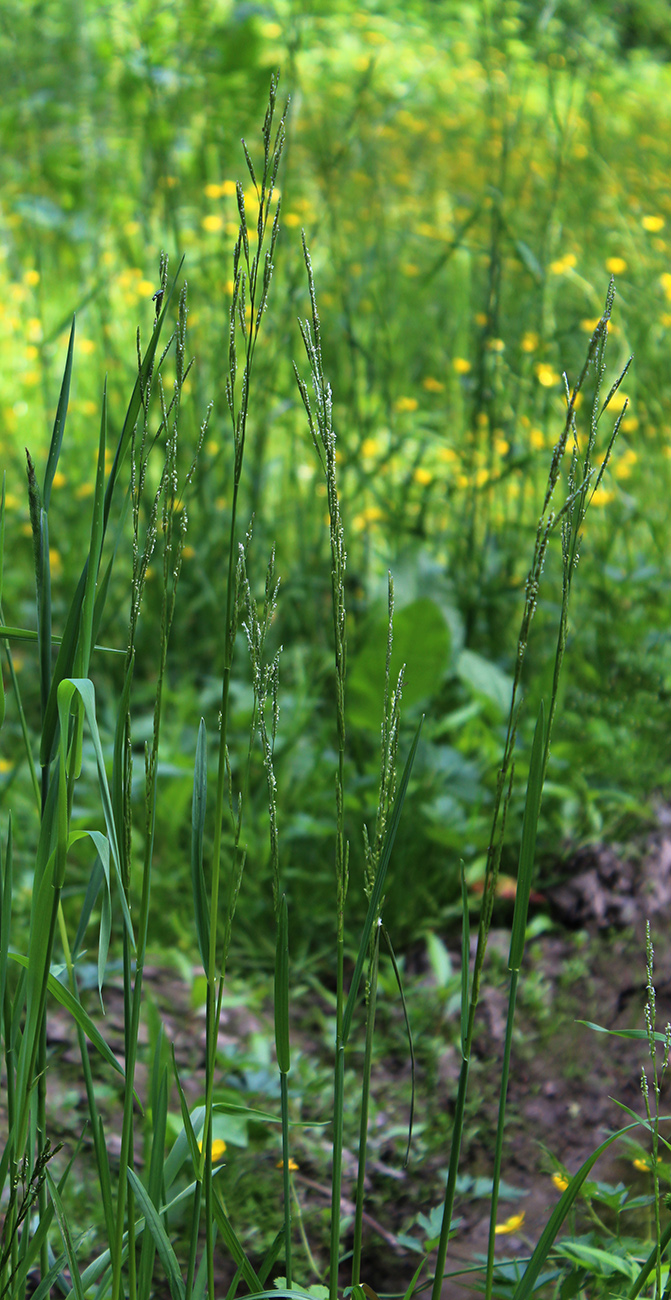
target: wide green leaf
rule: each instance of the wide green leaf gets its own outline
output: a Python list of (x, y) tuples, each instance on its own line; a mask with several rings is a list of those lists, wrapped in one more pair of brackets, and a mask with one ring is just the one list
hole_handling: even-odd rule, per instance
[[(429, 597), (420, 597), (394, 613), (394, 637), (391, 668), (392, 680), (396, 679), (399, 670), (404, 663), (403, 701), (406, 709), (432, 698), (449, 669), (451, 642), (450, 631), (440, 606)], [(348, 720), (355, 726), (378, 732), (380, 701), (384, 696), (385, 682), (385, 651), (388, 635), (388, 616), (385, 612), (369, 624), (360, 643), (348, 660), (347, 699)]]

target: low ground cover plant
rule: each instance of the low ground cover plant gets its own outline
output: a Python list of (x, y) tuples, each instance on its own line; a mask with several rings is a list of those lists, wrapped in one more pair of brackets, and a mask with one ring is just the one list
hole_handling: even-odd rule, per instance
[[(28, 452), (27, 472), (36, 592), (36, 630), (2, 620), (11, 703), (22, 734), (34, 801), (29, 918), (13, 908), (18, 879), (12, 817), (3, 829), (0, 931), (0, 1032), (7, 1127), (0, 1168), (4, 1218), (0, 1241), (1, 1294), (42, 1300), (56, 1285), (66, 1297), (147, 1297), (165, 1284), (174, 1300), (217, 1294), (221, 1257), (229, 1262), (227, 1294), (336, 1296), (342, 1291), (370, 1300), (377, 1280), (366, 1272), (365, 1217), (369, 1103), (381, 944), (388, 944), (392, 968), (399, 975), (388, 928), (386, 900), (396, 867), (393, 849), (410, 801), (423, 721), (400, 749), (405, 670), (394, 663), (394, 582), (389, 579), (379, 695), (380, 734), (376, 814), (362, 831), (364, 871), (354, 875), (348, 835), (348, 560), (339, 473), (336, 415), (310, 251), (302, 238), (310, 310), (300, 327), (305, 356), (294, 372), (323, 492), (314, 498), (328, 542), (331, 729), (332, 810), (325, 850), (334, 862), (330, 941), (334, 991), (333, 1101), (326, 1123), (331, 1153), (330, 1249), (326, 1275), (314, 1284), (314, 1261), (291, 1193), (293, 1127), (325, 1122), (303, 1113), (291, 1080), (292, 915), (302, 887), (283, 837), (283, 788), (275, 766), (283, 728), (282, 658), (275, 634), (282, 601), (274, 550), (261, 555), (255, 521), (243, 512), (242, 484), (249, 457), (257, 352), (266, 319), (280, 224), (276, 187), (286, 136), (273, 78), (259, 159), (243, 148), (257, 209), (252, 228), (242, 184), (237, 185), (238, 228), (233, 257), (224, 389), (230, 422), (231, 490), (226, 562), (209, 576), (217, 582), (219, 690), (206, 718), (194, 719), (189, 834), (191, 924), (205, 987), (206, 1025), (200, 1097), (190, 1105), (177, 1063), (154, 1016), (147, 1086), (140, 1085), (147, 957), (151, 941), (151, 895), (157, 876), (162, 727), (169, 717), (170, 642), (191, 514), (197, 517), (200, 456), (209, 431), (206, 409), (191, 446), (183, 447), (184, 396), (189, 374), (186, 286), (161, 257), (153, 330), (146, 345), (137, 334), (135, 381), (120, 432), (112, 436), (104, 390), (89, 534), (60, 634), (54, 633), (51, 602), (53, 485), (68, 454), (67, 421), (76, 334), (73, 323), (50, 445), (43, 465)], [(438, 1300), (448, 1267), (456, 1195), (466, 1187), (460, 1163), (475, 1027), (500, 868), (506, 851), (518, 858), (509, 958), (509, 1000), (491, 1181), (489, 1246), (472, 1275), (488, 1296), (510, 1293), (519, 1300), (546, 1286), (568, 1297), (606, 1277), (609, 1294), (625, 1279), (623, 1294), (662, 1294), (670, 1232), (662, 1224), (659, 1092), (668, 1057), (669, 1033), (656, 1030), (651, 941), (648, 950), (647, 1037), (653, 1068), (641, 1115), (607, 1138), (577, 1172), (557, 1171), (562, 1198), (530, 1255), (501, 1265), (494, 1252), (498, 1235), (523, 1223), (519, 1215), (499, 1223), (507, 1089), (543, 790), (561, 694), (570, 605), (588, 512), (598, 498), (628, 406), (617, 401), (628, 366), (607, 376), (607, 348), (615, 291), (612, 279), (575, 380), (564, 379), (564, 421), (549, 460), (531, 541), (473, 950), (466, 873), (460, 872), (461, 967), (458, 992), (460, 1071), (452, 1115), (444, 1198), (425, 1219), (417, 1266), (405, 1296), (427, 1285)], [(264, 1111), (223, 1097), (218, 1086), (218, 1036), (235, 924), (247, 904), (246, 879), (266, 863), (264, 923), (274, 951), (274, 1019), (278, 1104)], [(86, 1224), (75, 1223), (68, 1209), (68, 1185), (81, 1144), (63, 1160), (50, 1134), (47, 1022), (53, 1000), (75, 1020), (88, 1109), (88, 1137), (104, 1224), (104, 1249), (89, 1250)], [(272, 1244), (260, 1258), (242, 1244), (234, 1200), (222, 1197), (220, 1115), (277, 1126), (281, 1136), (282, 1191)], [(649, 1241), (557, 1240), (580, 1194), (593, 1206), (624, 1194), (587, 1182), (598, 1156), (622, 1135), (651, 1136), (653, 1192)], [(523, 686), (528, 647), (547, 582), (553, 580), (554, 649), (546, 668), (547, 690), (534, 709), (531, 745), (516, 758), (525, 707)], [(112, 959), (119, 961), (123, 991), (123, 1054), (117, 1058), (82, 995), (89, 954), (102, 1007)], [(114, 1157), (98, 1099), (92, 1054), (122, 1081), (123, 1111)], [(358, 1167), (352, 1190), (351, 1248), (344, 1250), (343, 1117), (355, 1107), (359, 1115)], [(96, 690), (98, 664), (115, 655), (119, 663), (112, 741), (106, 753)], [(39, 692), (39, 729), (31, 729), (12, 655), (20, 642), (31, 643)], [(125, 592), (127, 636), (121, 652), (101, 640), (111, 591)], [(149, 649), (142, 626), (153, 583), (159, 618), (144, 682), (136, 679), (136, 663)], [(358, 943), (350, 946), (344, 918), (355, 888), (364, 896)], [(255, 764), (264, 782), (266, 852), (258, 851)], [(355, 1096), (346, 1063), (356, 1033), (365, 1045)], [(507, 818), (515, 797), (522, 803), (521, 833), (513, 849), (507, 848)], [(179, 1131), (168, 1133), (169, 1094), (179, 1098)], [(147, 719), (146, 682), (152, 682), (153, 705)], [(246, 692), (238, 656), (246, 650)], [(6, 541), (3, 492), (0, 539)]]

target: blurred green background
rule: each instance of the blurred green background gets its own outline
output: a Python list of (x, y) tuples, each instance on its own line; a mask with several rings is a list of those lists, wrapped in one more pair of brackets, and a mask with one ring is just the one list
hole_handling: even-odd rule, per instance
[[(570, 844), (629, 835), (669, 786), (671, 389), (671, 141), (664, 126), (671, 108), (671, 5), (660, 0), (610, 4), (521, 0), (238, 4), (224, 1), (6, 0), (0, 18), (0, 446), (7, 482), (6, 623), (35, 626), (24, 446), (43, 461), (54, 416), (72, 312), (78, 312), (74, 380), (66, 437), (51, 510), (54, 628), (60, 631), (87, 541), (103, 379), (108, 376), (112, 431), (120, 426), (135, 373), (135, 330), (151, 333), (159, 251), (164, 248), (189, 282), (191, 350), (196, 357), (182, 423), (194, 444), (208, 402), (215, 405), (189, 506), (190, 528), (173, 637), (159, 799), (153, 933), (162, 944), (192, 952), (191, 921), (175, 900), (187, 886), (192, 765), (199, 717), (216, 733), (232, 450), (224, 388), (238, 177), (244, 180), (252, 227), (255, 203), (239, 140), (257, 155), (271, 71), (281, 70), (280, 96), (292, 96), (281, 176), (282, 228), (252, 397), (241, 520), (255, 516), (253, 566), (260, 581), (273, 541), (282, 585), (274, 639), (283, 645), (277, 762), (282, 858), (296, 947), (315, 956), (332, 945), (334, 720), (326, 494), (291, 369), (303, 351), (296, 321), (308, 308), (300, 235), (304, 228), (313, 258), (339, 442), (340, 484), (348, 550), (348, 807), (354, 920), (361, 904), (362, 823), (375, 816), (388, 568), (396, 582), (396, 662), (408, 661), (401, 753), (422, 711), (428, 714), (393, 864), (386, 919), (400, 945), (455, 916), (460, 858), (475, 892), (484, 857), (526, 578), (550, 455), (564, 421), (563, 371), (575, 380), (613, 275), (618, 287), (609, 352), (613, 378), (632, 352), (636, 360), (610, 409), (629, 399), (614, 462), (594, 500), (572, 608), (568, 658), (542, 820), (542, 846), (550, 871)], [(260, 755), (252, 773), (247, 868), (238, 916), (238, 941), (248, 953), (272, 959), (265, 784)], [(525, 765), (538, 698), (546, 691), (555, 637), (558, 564), (551, 554), (527, 663), (519, 764), (504, 869), (513, 871)], [(17, 712), (9, 703), (0, 767), (1, 801), (13, 809), (27, 898), (35, 830)], [(149, 582), (140, 637), (137, 692), (151, 726), (152, 653), (159, 602)], [(246, 749), (252, 687), (242, 651), (233, 683), (233, 741)], [(129, 594), (118, 576), (101, 640), (124, 648)], [(103, 659), (96, 666), (101, 727), (111, 736), (119, 677)], [(36, 655), (24, 647), (16, 657), (27, 717), (38, 717)], [(87, 791), (86, 769), (76, 813), (91, 820)]]

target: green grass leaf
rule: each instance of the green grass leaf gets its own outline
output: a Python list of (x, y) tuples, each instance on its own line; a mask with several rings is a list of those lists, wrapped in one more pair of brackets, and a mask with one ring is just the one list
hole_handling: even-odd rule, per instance
[(151, 1234), (164, 1269), (173, 1300), (185, 1300), (185, 1288), (176, 1255), (162, 1222), (148, 1193), (134, 1170), (127, 1168), (127, 1176), (146, 1221), (146, 1226)]

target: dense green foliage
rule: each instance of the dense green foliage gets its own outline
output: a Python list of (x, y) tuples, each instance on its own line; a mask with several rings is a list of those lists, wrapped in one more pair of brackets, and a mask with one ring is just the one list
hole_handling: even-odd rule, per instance
[[(188, 943), (169, 901), (182, 878), (197, 717), (215, 725), (222, 642), (217, 576), (226, 560), (233, 468), (225, 390), (227, 334), (241, 133), (255, 141), (271, 68), (281, 67), (283, 92), (292, 94), (290, 141), (280, 173), (282, 226), (268, 308), (261, 333), (240, 517), (255, 516), (254, 568), (259, 582), (272, 541), (283, 586), (271, 638), (283, 651), (276, 765), (298, 929), (314, 945), (328, 914), (332, 875), (331, 817), (334, 732), (329, 708), (331, 647), (325, 502), (290, 363), (301, 347), (295, 321), (306, 305), (299, 228), (306, 228), (319, 284), (325, 354), (333, 391), (348, 564), (348, 833), (355, 876), (363, 864), (361, 824), (374, 810), (388, 567), (396, 581), (396, 662), (407, 661), (402, 728), (409, 736), (422, 709), (428, 716), (413, 781), (413, 824), (401, 830), (388, 919), (399, 941), (452, 914), (462, 857), (472, 884), (482, 873), (532, 534), (551, 452), (564, 418), (563, 370), (573, 381), (614, 272), (618, 287), (611, 343), (613, 375), (633, 351), (619, 456), (595, 499), (586, 576), (574, 607), (562, 717), (554, 741), (540, 835), (550, 857), (569, 839), (622, 830), (670, 780), (663, 722), (671, 670), (667, 496), (671, 482), (671, 381), (666, 360), (671, 320), (669, 141), (655, 128), (669, 99), (668, 6), (515, 3), (303, 6), (281, 3), (262, 12), (229, 3), (38, 4), (6, 4), (0, 34), (0, 155), (1, 437), (11, 535), (27, 534), (7, 569), (5, 622), (28, 625), (27, 578), (32, 563), (23, 446), (39, 457), (51, 425), (72, 310), (78, 318), (68, 455), (54, 480), (53, 611), (56, 631), (71, 598), (91, 496), (103, 375), (107, 374), (110, 429), (123, 419), (136, 320), (146, 336), (152, 323), (158, 249), (185, 259), (190, 305), (189, 340), (198, 362), (186, 384), (182, 418), (194, 441), (208, 401), (215, 403), (201, 462), (187, 503), (191, 520), (173, 639), (159, 799), (161, 874), (153, 895), (167, 941)], [(541, 609), (524, 675), (529, 702), (520, 737), (527, 752), (555, 624)], [(245, 920), (253, 933), (265, 911), (267, 835), (251, 818)], [(249, 672), (243, 655), (233, 666), (232, 753), (247, 745)], [(151, 596), (151, 570), (138, 637), (137, 681), (150, 677), (159, 596)], [(29, 789), (11, 706), (2, 765), (4, 786)], [(100, 638), (125, 647), (126, 592), (116, 582)], [(25, 707), (32, 718), (38, 703), (31, 649), (18, 656)], [(251, 783), (261, 828), (265, 796), (260, 758)], [(250, 227), (255, 225), (253, 185), (245, 195)], [(519, 826), (521, 794), (515, 793), (510, 817)]]

